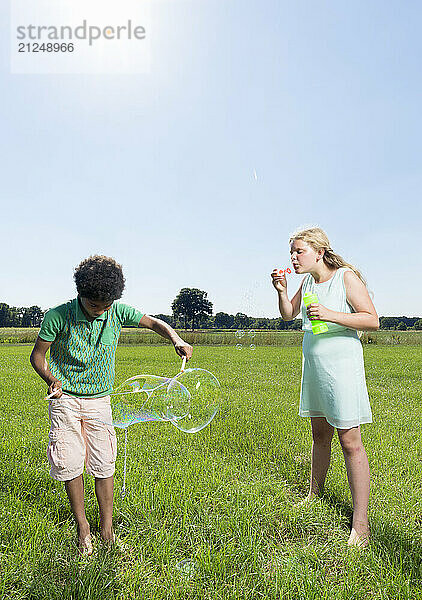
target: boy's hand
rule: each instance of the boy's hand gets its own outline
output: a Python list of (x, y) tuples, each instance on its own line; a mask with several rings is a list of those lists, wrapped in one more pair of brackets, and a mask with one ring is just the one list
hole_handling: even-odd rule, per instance
[(182, 340), (180, 342), (176, 342), (175, 341), (174, 346), (176, 353), (181, 357), (185, 357), (185, 355), (188, 361), (191, 357), (193, 352), (193, 347), (188, 344)]
[(53, 394), (54, 391), (57, 391), (57, 393), (50, 397), (58, 399), (63, 395), (62, 388), (62, 382), (57, 380), (55, 381), (49, 385), (48, 390), (48, 395)]

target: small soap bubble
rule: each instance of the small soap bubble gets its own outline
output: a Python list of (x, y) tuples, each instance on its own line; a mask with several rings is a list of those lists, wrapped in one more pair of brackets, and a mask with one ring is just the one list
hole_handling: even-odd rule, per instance
[(192, 578), (195, 574), (196, 570), (196, 564), (193, 560), (189, 559), (187, 559), (180, 561), (176, 566), (176, 570), (182, 575), (188, 578)]
[(239, 339), (243, 337), (245, 334), (246, 333), (242, 330), (237, 330), (235, 333), (235, 337), (239, 338)]
[(251, 350), (255, 350), (256, 348), (255, 344), (250, 344), (250, 348)]
[(236, 349), (238, 350), (242, 350), (243, 347), (242, 344), (236, 344)]
[(254, 338), (256, 334), (257, 333), (253, 330), (251, 330), (248, 333), (248, 335), (250, 338)]

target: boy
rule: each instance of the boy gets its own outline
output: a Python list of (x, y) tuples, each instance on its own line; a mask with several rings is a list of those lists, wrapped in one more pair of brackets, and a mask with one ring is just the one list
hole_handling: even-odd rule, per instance
[[(56, 392), (50, 401), (49, 410), (51, 425), (47, 454), (51, 467), (50, 474), (54, 479), (65, 482), (65, 487), (78, 528), (78, 546), (82, 554), (90, 555), (92, 551), (90, 528), (84, 510), (83, 470), (85, 461), (87, 471), (95, 477), (95, 491), (100, 511), (100, 532), (102, 539), (108, 542), (114, 541), (112, 518), (113, 502), (113, 478), (116, 455), (116, 438), (113, 426), (104, 424), (112, 422), (110, 395), (113, 387), (115, 354), (121, 327), (132, 325), (148, 328), (171, 341), (178, 355), (190, 359), (193, 351), (192, 347), (183, 341), (171, 327), (161, 320), (148, 316), (129, 306), (114, 301), (121, 298), (125, 282), (121, 266), (112, 258), (95, 255), (86, 259), (75, 269), (74, 278), (78, 294), (77, 298), (50, 310), (46, 313), (30, 358), (33, 368), (48, 385), (48, 395)], [(50, 367), (45, 359), (50, 348)], [(88, 413), (91, 417), (85, 420), (82, 415)]]

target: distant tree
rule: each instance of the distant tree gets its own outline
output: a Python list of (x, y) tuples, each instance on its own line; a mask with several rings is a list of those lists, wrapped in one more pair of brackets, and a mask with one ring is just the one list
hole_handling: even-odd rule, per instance
[(410, 317), (402, 316), (398, 317), (394, 316), (390, 317), (381, 316), (379, 319), (381, 329), (387, 329), (392, 330), (397, 329), (404, 330), (403, 325), (406, 329), (415, 328), (416, 321), (421, 320), (417, 317)]
[(0, 303), (0, 327), (7, 327), (11, 325), (9, 325), (10, 317), (10, 306), (4, 303)]
[(412, 328), (417, 319), (416, 317), (408, 318), (410, 317), (403, 317), (402, 319), (405, 324), (406, 324), (407, 328), (407, 329)]
[(228, 329), (232, 327), (234, 323), (234, 316), (226, 313), (224, 312), (217, 312), (214, 318), (214, 326), (219, 329)]
[(21, 326), (24, 327), (31, 327), (31, 320), (30, 309), (26, 308), (24, 308), (21, 322)]
[(173, 315), (180, 318), (184, 321), (185, 330), (188, 328), (188, 324), (190, 321), (192, 330), (193, 331), (199, 320), (213, 314), (212, 313), (212, 303), (207, 298), (207, 292), (194, 288), (182, 288), (172, 304)]
[(302, 326), (302, 319), (295, 319), (292, 321), (288, 322), (288, 329), (291, 330), (300, 330)]
[(44, 314), (40, 307), (36, 306), (29, 307), (11, 307), (4, 303), (0, 303), (0, 327), (39, 327), (42, 321)]
[(397, 317), (380, 317), (380, 328), (383, 329), (395, 329), (398, 325), (399, 321)]
[(152, 316), (161, 320), (173, 327), (175, 326), (175, 322), (173, 317), (169, 315), (162, 314), (160, 313), (161, 314), (152, 315)]
[(422, 318), (418, 319), (417, 319), (414, 324), (413, 327), (415, 330), (422, 330)]
[(21, 324), (22, 327), (40, 327), (44, 314), (43, 310), (38, 306), (30, 306), (32, 307), (22, 309), (22, 313)]
[(0, 327), (17, 327), (21, 326), (22, 317), (24, 309), (19, 308), (15, 307), (11, 307), (4, 303), (0, 303)]
[(284, 321), (284, 319), (280, 317), (280, 318), (275, 319), (275, 328), (278, 330), (285, 330), (289, 328), (289, 326), (290, 322), (286, 321)]
[(234, 317), (234, 327), (237, 329), (243, 329), (248, 328), (253, 321), (253, 319), (252, 318), (247, 316), (246, 314), (238, 312)]
[(253, 329), (266, 329), (268, 324), (268, 319), (266, 318), (260, 317), (262, 318), (256, 318), (251, 325)]
[(199, 328), (204, 329), (212, 329), (214, 326), (214, 317), (208, 315), (200, 318), (199, 319), (197, 324)]

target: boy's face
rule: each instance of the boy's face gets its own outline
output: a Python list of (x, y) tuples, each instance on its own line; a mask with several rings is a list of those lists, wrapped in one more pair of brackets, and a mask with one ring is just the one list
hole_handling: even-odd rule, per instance
[(80, 302), (86, 315), (91, 318), (94, 319), (102, 315), (106, 311), (110, 309), (113, 303), (113, 302), (109, 303), (105, 303), (100, 301), (90, 299), (85, 297), (79, 296)]

